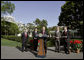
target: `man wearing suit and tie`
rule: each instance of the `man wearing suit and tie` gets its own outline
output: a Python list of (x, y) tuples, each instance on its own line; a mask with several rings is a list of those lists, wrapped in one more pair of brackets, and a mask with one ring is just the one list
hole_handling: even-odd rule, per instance
[(67, 27), (64, 27), (63, 37), (64, 36), (63, 38), (64, 42), (64, 49), (66, 54), (69, 54), (69, 47), (70, 43), (69, 45), (70, 35), (69, 30), (67, 30)]
[(21, 39), (22, 37), (22, 53), (24, 51), (24, 47), (26, 52), (27, 50), (27, 46), (26, 46), (28, 38), (28, 30), (26, 28), (22, 34)]
[(33, 30), (33, 35), (34, 43), (33, 41), (34, 45), (34, 50), (37, 51), (38, 41), (38, 36), (37, 38), (38, 32), (36, 27), (34, 31)]
[(60, 42), (61, 34), (59, 30), (59, 26), (57, 26), (57, 28), (55, 32), (55, 53), (56, 51), (60, 52)]

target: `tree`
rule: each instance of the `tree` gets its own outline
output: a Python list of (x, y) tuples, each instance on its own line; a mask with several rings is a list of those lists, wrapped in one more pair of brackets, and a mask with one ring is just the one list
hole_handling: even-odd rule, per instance
[(3, 2), (5, 1), (1, 1), (1, 11), (2, 15), (5, 14), (9, 14), (13, 13), (13, 12), (15, 9), (15, 5), (12, 3), (7, 1)]
[[(6, 28), (5, 30), (6, 23), (4, 18), (2, 16), (1, 19), (1, 34), (5, 34), (6, 32)], [(4, 31), (4, 32), (3, 33), (3, 31)]]
[(45, 26), (47, 30), (47, 24), (48, 26), (47, 21), (48, 20), (43, 19), (41, 22), (41, 20), (37, 18), (33, 23), (36, 25), (37, 25), (38, 31), (40, 31), (44, 25)]
[[(64, 25), (65, 23), (66, 26), (73, 25), (73, 27), (77, 27), (80, 23), (82, 20), (83, 22), (83, 1), (67, 1), (61, 8), (61, 12), (59, 17), (59, 21), (58, 25)], [(76, 25), (75, 26), (75, 24), (76, 24)]]
[[(19, 29), (17, 25), (15, 23), (11, 23), (9, 27), (10, 31), (9, 29), (10, 33), (11, 35), (11, 33), (15, 35), (19, 33)], [(12, 29), (12, 33), (11, 31)], [(11, 28), (11, 29), (10, 30), (10, 28)]]
[(26, 26), (28, 30), (32, 30), (32, 32), (35, 27), (33, 23), (27, 23), (27, 26)]
[(47, 26), (48, 24), (47, 25), (47, 20), (44, 20), (44, 18), (41, 22), (42, 27), (43, 26)]
[(40, 22), (41, 23), (40, 19), (36, 18), (36, 19), (33, 23), (38, 26), (39, 26)]
[[(19, 29), (17, 25), (14, 23), (9, 22), (5, 21), (1, 21), (1, 34), (3, 35), (7, 34), (5, 35), (14, 35), (19, 33)], [(5, 24), (4, 25), (4, 23), (5, 23)]]
[[(82, 32), (83, 28), (83, 1), (66, 1), (66, 2), (61, 8), (61, 12), (59, 17), (59, 21), (58, 25), (60, 26), (64, 26), (64, 25), (69, 27), (71, 29), (79, 29), (79, 30), (82, 34), (83, 30)], [(80, 28), (80, 26), (81, 26), (81, 27)]]

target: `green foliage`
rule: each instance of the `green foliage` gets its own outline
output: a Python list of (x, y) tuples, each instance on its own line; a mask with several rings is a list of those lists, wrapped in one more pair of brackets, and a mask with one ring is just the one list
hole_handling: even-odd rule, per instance
[(60, 26), (64, 26), (64, 25), (69, 27), (71, 29), (79, 29), (81, 31), (79, 31), (82, 37), (83, 35), (82, 31), (83, 33), (83, 1), (66, 1), (66, 2), (61, 8), (61, 12), (59, 17), (59, 21), (58, 25)]
[(27, 43), (31, 42), (29, 41), (34, 39), (33, 38), (33, 37), (29, 37)]
[(29, 43), (27, 44), (30, 44), (30, 48), (34, 48), (34, 40), (29, 40)]
[(42, 31), (41, 30), (44, 25), (46, 28), (47, 31), (47, 24), (48, 26), (47, 21), (48, 20), (43, 19), (41, 22), (41, 20), (37, 18), (33, 23), (36, 25), (37, 25), (38, 31)]
[(47, 20), (42, 19), (44, 20), (41, 21), (41, 25), (47, 27), (48, 23), (47, 25)]
[(55, 39), (53, 38), (48, 38), (47, 41), (47, 46), (50, 47), (55, 46)]
[[(11, 23), (10, 26), (11, 28), (8, 30), (10, 31), (14, 34), (15, 33), (19, 33), (19, 29), (17, 25), (13, 23)], [(11, 34), (11, 33), (10, 32), (10, 34)]]
[(55, 31), (56, 30), (56, 26), (52, 26), (54, 27), (49, 27), (48, 30), (51, 31)]
[(48, 47), (52, 47), (53, 45), (54, 44), (50, 41), (48, 41), (47, 44)]
[(1, 30), (2, 28), (1, 33), (3, 35), (7, 34), (5, 35), (14, 35), (19, 33), (19, 29), (17, 25), (14, 23), (3, 21), (1, 21)]
[[(16, 36), (12, 35), (1, 35), (1, 39), (2, 38), (14, 41), (21, 42), (22, 44), (22, 40), (21, 37)], [(33, 40), (33, 37), (29, 37), (27, 41), (28, 44), (30, 41), (31, 40)]]
[(9, 35), (1, 35), (1, 39), (2, 38), (14, 41), (21, 42), (22, 42), (22, 41), (21, 37), (16, 36), (12, 35), (7, 36)]
[(27, 26), (26, 26), (29, 31), (33, 30), (31, 31), (33, 31), (35, 27), (33, 23), (27, 23)]
[(36, 20), (32, 23), (35, 23), (35, 25), (39, 26), (40, 22), (41, 23), (40, 19), (36, 18)]
[(83, 46), (83, 40), (78, 40), (74, 39), (76, 40), (70, 40), (70, 46), (72, 50), (77, 50), (78, 49), (82, 50)]
[(10, 2), (6, 1), (1, 1), (1, 13), (4, 14), (9, 14), (13, 13), (13, 12), (15, 9), (15, 5), (9, 1)]

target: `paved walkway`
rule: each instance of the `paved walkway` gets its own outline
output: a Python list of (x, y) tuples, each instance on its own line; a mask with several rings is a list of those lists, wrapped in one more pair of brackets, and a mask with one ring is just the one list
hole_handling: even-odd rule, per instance
[(61, 53), (55, 52), (54, 51), (54, 47), (48, 47), (47, 53), (45, 58), (40, 58), (36, 57), (37, 52), (30, 50), (27, 52), (23, 52), (19, 51), (21, 50), (19, 47), (15, 48), (17, 47), (13, 47), (1, 46), (1, 59), (83, 59), (83, 53), (82, 52), (78, 53), (73, 53), (72, 51), (72, 53), (67, 55), (67, 54), (64, 53), (64, 51), (59, 52)]

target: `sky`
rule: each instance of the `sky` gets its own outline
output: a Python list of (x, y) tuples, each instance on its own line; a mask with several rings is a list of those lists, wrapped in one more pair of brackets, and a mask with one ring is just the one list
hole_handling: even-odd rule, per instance
[(38, 19), (43, 20), (43, 19), (47, 20), (48, 24), (48, 27), (57, 26), (57, 24), (59, 21), (59, 17), (61, 10), (61, 6), (65, 4), (65, 1), (10, 1), (15, 4), (15, 9), (13, 13), (12, 12), (12, 16), (16, 19), (14, 20), (20, 22), (24, 24), (30, 23), (34, 23), (32, 22), (36, 20), (36, 18), (40, 18)]

